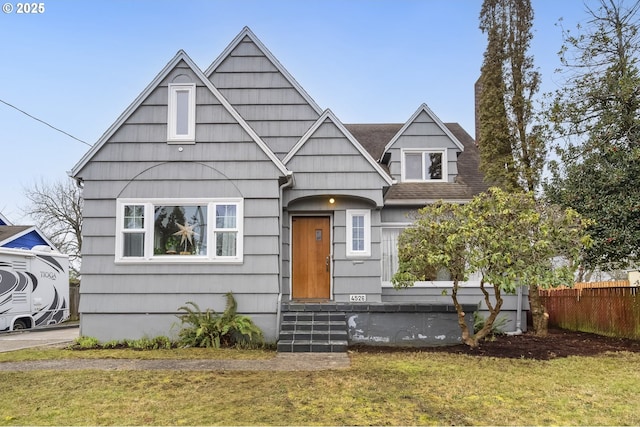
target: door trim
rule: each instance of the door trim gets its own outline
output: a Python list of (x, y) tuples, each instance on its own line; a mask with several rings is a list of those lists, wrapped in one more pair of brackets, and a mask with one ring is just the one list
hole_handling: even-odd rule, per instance
[[(334, 271), (334, 238), (333, 233), (334, 227), (333, 220), (334, 222), (333, 213), (321, 212), (289, 212), (288, 224), (289, 226), (289, 257), (288, 261), (289, 265), (289, 299), (293, 302), (293, 219), (296, 217), (324, 217), (329, 218), (330, 255), (329, 288), (329, 301), (334, 301), (334, 279), (333, 275)], [(309, 300), (310, 303), (315, 301)]]

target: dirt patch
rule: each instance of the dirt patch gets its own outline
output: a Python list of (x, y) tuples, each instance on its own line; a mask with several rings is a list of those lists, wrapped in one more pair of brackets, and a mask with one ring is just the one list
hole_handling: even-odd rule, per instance
[(470, 355), (488, 357), (546, 360), (560, 357), (577, 356), (592, 356), (610, 352), (616, 352), (623, 351), (640, 353), (640, 341), (627, 339), (607, 337), (595, 334), (554, 329), (550, 329), (547, 337), (538, 337), (529, 332), (516, 336), (510, 336), (502, 335), (482, 342), (479, 348), (473, 349), (466, 345), (459, 345), (443, 347), (417, 349), (397, 348), (388, 348), (369, 346), (360, 346), (354, 347), (357, 351), (376, 352), (420, 351)]

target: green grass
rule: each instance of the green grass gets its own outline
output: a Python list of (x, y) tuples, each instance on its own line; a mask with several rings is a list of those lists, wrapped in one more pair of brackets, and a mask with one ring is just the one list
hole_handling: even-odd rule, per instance
[(176, 359), (180, 360), (187, 359), (239, 359), (243, 360), (266, 359), (275, 357), (275, 352), (267, 349), (261, 350), (218, 349), (196, 348), (183, 348), (166, 350), (141, 351), (132, 349), (90, 350), (78, 350), (46, 348), (28, 349), (0, 353), (0, 362), (15, 362), (35, 360), (89, 359), (99, 359), (103, 358), (116, 359)]
[[(402, 353), (380, 354), (351, 353), (352, 367), (344, 370), (291, 372), (196, 371), (192, 372), (155, 371), (68, 371), (0, 372), (0, 425), (314, 425), (591, 425), (639, 425), (640, 419), (637, 404), (640, 398), (640, 354), (619, 353), (593, 357), (560, 358), (549, 361), (511, 360), (432, 353)], [(225, 358), (250, 358), (254, 352), (227, 351), (222, 353), (184, 350), (165, 353), (182, 358), (210, 358), (224, 354)], [(123, 357), (123, 352), (147, 359), (157, 352), (128, 351), (98, 351), (103, 357)], [(273, 357), (273, 352), (257, 352), (257, 358)], [(83, 357), (92, 353), (75, 351), (73, 357)], [(49, 350), (51, 358), (57, 352), (67, 355), (63, 350)], [(42, 352), (33, 352), (34, 359), (42, 359)], [(27, 354), (16, 354), (22, 360), (28, 360)]]

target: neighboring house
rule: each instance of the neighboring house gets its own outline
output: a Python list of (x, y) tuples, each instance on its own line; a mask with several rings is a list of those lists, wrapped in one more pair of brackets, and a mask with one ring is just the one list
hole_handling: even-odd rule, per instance
[[(337, 310), (348, 313), (350, 342), (394, 342), (384, 335), (399, 335), (395, 330), (375, 331), (377, 319), (367, 313), (405, 312), (420, 313), (444, 311), (451, 317), (450, 297), (442, 294), (452, 286), (445, 275), (402, 292), (390, 287), (390, 279), (397, 266), (397, 236), (411, 221), (409, 213), (438, 199), (464, 203), (486, 188), (478, 169), (479, 155), (473, 140), (458, 124), (445, 124), (423, 103), (404, 124), (344, 124), (329, 110), (322, 110), (252, 32), (246, 27), (203, 73), (183, 50), (178, 53), (70, 172), (84, 189), (81, 333), (104, 340), (171, 334), (178, 308), (188, 301), (219, 310), (224, 309), (224, 294), (232, 290), (240, 311), (251, 316), (272, 342), (279, 336), (282, 310)], [(479, 289), (472, 289), (467, 300), (473, 310), (481, 300)], [(414, 337), (423, 337), (422, 326), (401, 326)], [(383, 324), (400, 325), (403, 321), (387, 317)], [(460, 333), (454, 315), (453, 334)]]
[(57, 252), (59, 250), (54, 245), (36, 226), (18, 225), (13, 225), (7, 218), (0, 214), (0, 248), (28, 249), (32, 249), (37, 246), (46, 246)]

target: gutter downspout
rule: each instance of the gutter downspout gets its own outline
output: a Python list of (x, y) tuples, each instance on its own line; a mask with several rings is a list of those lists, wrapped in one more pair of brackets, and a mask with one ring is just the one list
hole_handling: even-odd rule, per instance
[(283, 294), (282, 289), (283, 274), (282, 269), (282, 226), (284, 218), (283, 207), (283, 193), (285, 188), (293, 187), (294, 181), (293, 176), (293, 172), (290, 172), (286, 177), (286, 182), (279, 186), (279, 223), (278, 246), (278, 296), (277, 301), (276, 324), (276, 341), (279, 341), (279, 333), (280, 331), (279, 326), (281, 321), (282, 311), (282, 298)]
[(521, 327), (522, 323), (522, 307), (523, 293), (522, 286), (518, 286), (517, 291), (517, 298), (516, 321), (516, 331), (506, 332), (506, 335), (513, 336), (517, 335), (521, 335), (523, 332)]

